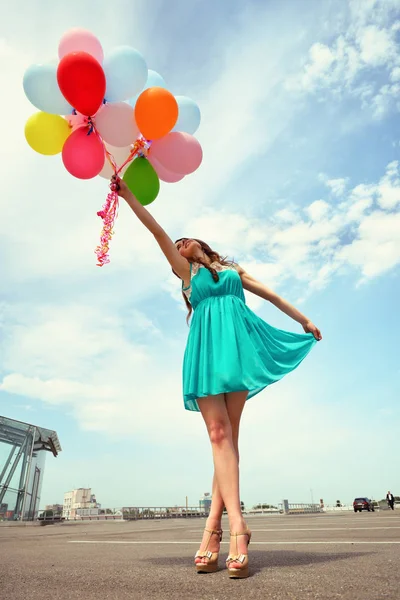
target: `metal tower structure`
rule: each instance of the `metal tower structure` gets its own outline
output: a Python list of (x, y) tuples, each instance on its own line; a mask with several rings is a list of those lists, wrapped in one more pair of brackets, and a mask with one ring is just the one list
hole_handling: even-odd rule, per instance
[(55, 458), (62, 449), (56, 432), (45, 428), (0, 416), (0, 518), (11, 520), (32, 520), (36, 518), (39, 507), (41, 489), (43, 478), (46, 452), (51, 452)]

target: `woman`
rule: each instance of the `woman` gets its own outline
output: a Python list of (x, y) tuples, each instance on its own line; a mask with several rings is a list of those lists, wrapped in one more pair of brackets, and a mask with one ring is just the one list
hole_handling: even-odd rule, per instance
[[(239, 458), (238, 443), (240, 418), (246, 400), (297, 367), (317, 341), (322, 339), (319, 329), (294, 307), (255, 279), (239, 266), (222, 258), (201, 240), (183, 238), (174, 243), (150, 214), (134, 197), (124, 182), (114, 177), (112, 183), (145, 227), (152, 233), (174, 272), (182, 281), (182, 288), (189, 315), (194, 311), (183, 364), (183, 386), (185, 409), (200, 411), (204, 419), (212, 446), (214, 465), (214, 476), (212, 490), (212, 502), (200, 548), (195, 557), (195, 565), (198, 572), (215, 572), (218, 567), (218, 554), (222, 537), (221, 520), (224, 506), (228, 514), (230, 530), (230, 552), (226, 562), (230, 578), (246, 578), (249, 572), (247, 548), (252, 536), (242, 516), (239, 492)], [(244, 289), (249, 291), (272, 303), (303, 326), (305, 334), (297, 334), (275, 329), (255, 315), (245, 304)]]

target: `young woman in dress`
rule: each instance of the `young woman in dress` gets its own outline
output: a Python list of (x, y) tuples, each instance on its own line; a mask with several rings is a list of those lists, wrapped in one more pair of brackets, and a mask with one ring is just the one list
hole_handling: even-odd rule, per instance
[[(320, 331), (308, 318), (282, 298), (255, 279), (238, 265), (223, 259), (203, 241), (184, 237), (174, 243), (147, 210), (136, 199), (122, 180), (112, 178), (119, 194), (128, 204), (138, 218), (154, 237), (176, 275), (181, 279), (184, 298), (190, 314), (194, 308), (183, 364), (183, 393), (185, 409), (201, 412), (207, 428), (213, 452), (214, 474), (212, 489), (212, 502), (200, 548), (195, 557), (196, 571), (208, 573), (218, 569), (218, 554), (222, 537), (221, 520), (224, 506), (228, 513), (230, 532), (230, 550), (226, 563), (230, 578), (245, 578), (249, 575), (248, 545), (252, 537), (241, 512), (239, 489), (239, 455), (238, 444), (240, 419), (246, 400), (253, 396), (297, 367), (318, 340), (322, 339)], [(253, 313), (245, 304), (244, 289), (251, 292), (272, 303), (303, 327), (304, 335), (275, 329)]]

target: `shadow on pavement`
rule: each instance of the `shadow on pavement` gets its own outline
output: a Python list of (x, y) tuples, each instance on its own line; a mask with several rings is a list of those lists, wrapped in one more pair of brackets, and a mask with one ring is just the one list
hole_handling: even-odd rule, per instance
[[(266, 551), (254, 550), (250, 552), (250, 571), (253, 574), (272, 567), (295, 567), (305, 565), (316, 564), (341, 560), (346, 560), (376, 554), (373, 552), (361, 552), (319, 553), (305, 552), (283, 551)], [(188, 562), (188, 556), (166, 556), (160, 555), (152, 557), (141, 558), (141, 562), (145, 562), (165, 566), (171, 566)], [(223, 555), (219, 560), (220, 569), (225, 567)]]
[(341, 560), (345, 560), (357, 558), (363, 556), (374, 554), (373, 552), (350, 552), (328, 553), (297, 552), (291, 551), (267, 551), (253, 550), (251, 553), (252, 567), (252, 571), (255, 572), (272, 567), (295, 567), (305, 565), (316, 564)]

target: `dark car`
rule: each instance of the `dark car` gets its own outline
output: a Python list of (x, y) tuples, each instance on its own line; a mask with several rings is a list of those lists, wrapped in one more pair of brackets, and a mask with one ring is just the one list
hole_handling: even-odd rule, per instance
[(365, 510), (374, 512), (375, 509), (372, 501), (366, 497), (361, 497), (359, 498), (355, 498), (354, 502), (353, 503), (354, 512)]

